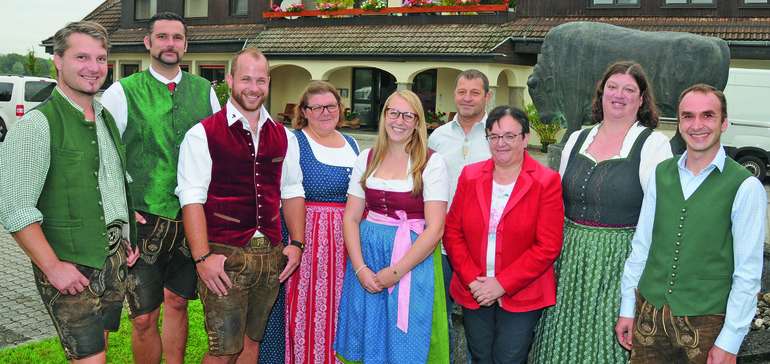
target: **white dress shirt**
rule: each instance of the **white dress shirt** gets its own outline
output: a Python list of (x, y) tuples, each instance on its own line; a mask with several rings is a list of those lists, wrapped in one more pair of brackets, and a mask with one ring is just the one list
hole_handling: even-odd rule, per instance
[[(103, 106), (108, 110), (113, 117), (121, 135), (123, 135), (127, 125), (128, 120), (127, 101), (124, 90), (120, 82), (114, 82), (102, 95), (100, 101)], [(178, 85), (182, 79), (182, 73), (181, 69), (173, 79), (168, 79), (158, 73), (150, 66), (149, 69), (151, 75), (164, 84), (174, 82)], [(217, 97), (215, 91), (211, 88), (210, 97), (210, 101), (212, 114), (218, 112), (221, 108)]]
[[(669, 138), (660, 132), (653, 131), (644, 143), (640, 152), (642, 157), (639, 166), (639, 179), (643, 192), (646, 192), (647, 182), (658, 164), (662, 161), (672, 157), (672, 152), (670, 147)], [(608, 159), (626, 158), (630, 152), (637, 138), (646, 128), (637, 121), (628, 131), (623, 141), (619, 154)], [(565, 144), (561, 157), (559, 170), (559, 174), (563, 177), (571, 154), (581, 130), (572, 133)], [(595, 159), (587, 150), (599, 130), (600, 124), (592, 128), (578, 152), (592, 161), (596, 163)]]
[[(213, 164), (209, 151), (206, 133), (202, 124), (198, 123), (187, 132), (180, 147), (177, 175), (178, 183), (175, 193), (179, 198), (181, 206), (197, 203), (204, 204), (207, 199)], [(296, 197), (304, 197), (304, 191), (302, 183), (303, 176), (299, 163), (299, 147), (294, 133), (284, 127), (288, 142), (286, 156), (282, 165), (282, 171), (280, 185), (281, 199), (288, 199)], [(249, 122), (233, 105), (229, 99), (226, 107), (228, 127), (240, 119), (244, 128), (251, 134), (254, 145), (259, 147), (259, 134), (262, 127), (266, 122), (275, 123), (263, 106), (260, 111), (260, 117), (256, 134), (250, 132)], [(254, 236), (262, 236), (257, 232)]]
[(486, 112), (481, 120), (472, 126), (470, 131), (467, 135), (463, 128), (459, 123), (457, 116), (451, 121), (439, 127), (432, 132), (428, 139), (428, 147), (442, 155), (446, 164), (449, 181), (449, 202), (447, 208), (449, 208), (455, 194), (459, 177), (462, 170), (466, 165), (489, 159), (491, 156), (488, 143), (486, 139), (485, 127), (487, 115)]
[[(731, 212), (734, 264), (731, 289), (728, 298), (724, 324), (714, 344), (727, 352), (737, 354), (756, 311), (763, 261), (767, 200), (767, 195), (760, 181), (754, 177), (748, 177), (739, 187), (732, 206)], [(644, 269), (650, 248), (656, 207), (656, 173), (652, 173), (644, 197), (637, 229), (632, 240), (632, 251), (625, 263), (624, 271), (621, 281), (621, 298), (620, 317), (634, 318), (636, 300), (635, 291)], [(714, 169), (724, 170), (726, 155), (724, 151), (721, 147), (713, 161), (696, 176), (684, 166), (687, 156), (686, 151), (678, 161), (678, 171), (684, 199), (689, 198), (699, 187)]]

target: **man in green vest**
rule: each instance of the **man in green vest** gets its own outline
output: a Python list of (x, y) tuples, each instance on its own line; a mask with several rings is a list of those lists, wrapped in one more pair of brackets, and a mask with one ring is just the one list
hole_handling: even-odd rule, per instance
[[(127, 298), (132, 326), (132, 344), (134, 359), (137, 363), (160, 363), (162, 351), (168, 364), (183, 363), (188, 330), (187, 301), (196, 297), (196, 272), (184, 234), (178, 198), (174, 195), (179, 147), (186, 132), (201, 120), (219, 110), (220, 106), (208, 80), (182, 71), (179, 64), (187, 48), (187, 29), (183, 18), (173, 13), (163, 12), (155, 15), (149, 21), (144, 43), (149, 52), (151, 63), (148, 69), (120, 80), (107, 89), (101, 98), (105, 107), (113, 114), (126, 146), (129, 174), (132, 178), (131, 191), (136, 219), (139, 223), (138, 244), (142, 256), (130, 271)], [(157, 329), (161, 302), (164, 306), (162, 335)]]
[(106, 78), (109, 43), (106, 31), (101, 25), (91, 22), (77, 22), (69, 24), (55, 34), (53, 40), (54, 62), (58, 75), (58, 85), (49, 99), (25, 115), (0, 146), (0, 220), (33, 262), (33, 271), (37, 288), (56, 328), (67, 358), (75, 363), (104, 363), (108, 332), (118, 330), (127, 281), (127, 266), (131, 266), (139, 256), (138, 249), (131, 249), (127, 239), (131, 222), (130, 201), (127, 195), (126, 154), (113, 118), (94, 97)]
[(615, 330), (619, 343), (631, 352), (631, 363), (736, 363), (736, 357), (756, 310), (763, 261), (767, 200), (767, 195), (760, 181), (726, 155), (720, 141), (721, 134), (728, 127), (726, 101), (723, 93), (709, 85), (699, 84), (686, 89), (679, 98), (678, 129), (686, 144), (684, 155), (661, 162), (650, 179), (632, 246), (632, 252), (626, 261), (621, 284), (621, 310)]

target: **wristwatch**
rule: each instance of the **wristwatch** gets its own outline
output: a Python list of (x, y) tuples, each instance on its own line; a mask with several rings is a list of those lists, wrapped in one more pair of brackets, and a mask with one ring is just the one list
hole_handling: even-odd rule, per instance
[(305, 245), (303, 242), (296, 240), (290, 240), (290, 245), (295, 246), (299, 248), (300, 248), (300, 250), (304, 251)]

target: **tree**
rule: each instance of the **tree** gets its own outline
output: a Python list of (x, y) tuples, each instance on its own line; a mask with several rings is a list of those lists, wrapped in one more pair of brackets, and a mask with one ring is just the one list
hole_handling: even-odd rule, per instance
[(26, 75), (29, 75), (34, 76), (38, 75), (38, 68), (37, 59), (35, 56), (34, 50), (29, 50), (26, 57), (25, 67), (26, 71)]
[(11, 68), (11, 73), (14, 74), (19, 75), (23, 75), (25, 71), (24, 69), (24, 65), (20, 61), (19, 63), (18, 61), (14, 63)]
[(49, 77), (53, 79), (57, 79), (57, 70), (53, 61), (49, 60), (47, 60), (48, 63)]

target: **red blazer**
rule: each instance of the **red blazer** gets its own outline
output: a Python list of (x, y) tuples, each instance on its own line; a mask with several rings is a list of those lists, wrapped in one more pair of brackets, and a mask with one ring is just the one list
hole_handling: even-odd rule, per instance
[[(564, 212), (560, 177), (557, 173), (543, 166), (524, 152), (522, 168), (510, 198), (505, 207), (498, 226), (495, 259), (495, 277), (506, 292), (502, 297), (502, 308), (510, 312), (526, 312), (554, 305), (556, 301), (556, 288), (553, 264), (561, 251), (563, 235)], [(469, 290), (469, 284), (478, 277), (486, 275), (487, 238), (488, 234), (494, 164), (491, 159), (466, 166), (459, 177), (457, 190), (447, 216), (443, 242), (454, 271), (450, 286), (450, 293), (455, 302), (468, 309), (480, 308)]]

